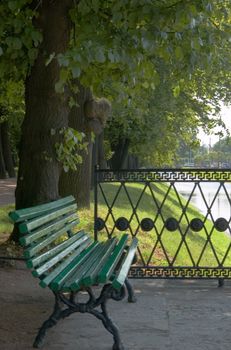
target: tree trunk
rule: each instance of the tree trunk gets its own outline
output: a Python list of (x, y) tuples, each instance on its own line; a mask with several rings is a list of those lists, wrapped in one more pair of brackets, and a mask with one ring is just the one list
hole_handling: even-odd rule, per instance
[(91, 189), (95, 188), (94, 187), (94, 176), (95, 166), (98, 165), (100, 169), (106, 169), (107, 167), (107, 163), (105, 158), (104, 141), (104, 130), (103, 132), (96, 136), (95, 139), (93, 146), (92, 157), (92, 164), (91, 169), (92, 167), (91, 176)]
[(127, 139), (120, 139), (117, 144), (113, 144), (112, 143), (111, 148), (114, 153), (110, 161), (110, 165), (113, 170), (116, 170), (125, 168), (127, 164), (128, 151), (129, 147), (129, 140)]
[(9, 136), (8, 131), (8, 122), (6, 121), (1, 124), (1, 131), (2, 143), (4, 160), (5, 160), (6, 169), (10, 178), (12, 178), (16, 176), (14, 167), (11, 149), (10, 144)]
[(84, 151), (81, 153), (82, 159), (82, 164), (78, 165), (77, 171), (71, 171), (71, 170), (66, 173), (63, 170), (60, 177), (59, 186), (60, 195), (63, 196), (70, 195), (74, 195), (77, 201), (79, 207), (83, 207), (90, 208), (90, 197), (91, 175), (92, 146), (91, 136), (87, 129), (87, 122), (85, 116), (84, 110), (84, 106), (85, 102), (92, 99), (92, 95), (91, 90), (82, 86), (77, 82), (76, 83), (79, 89), (78, 95), (72, 97), (74, 97), (78, 105), (78, 106), (73, 107), (69, 115), (69, 126), (79, 131), (84, 132), (86, 136), (84, 140), (88, 142), (88, 152)]
[(3, 146), (2, 139), (2, 131), (1, 133), (2, 128), (2, 124), (0, 124), (0, 179), (5, 179), (7, 177), (5, 163), (3, 153), (3, 149), (2, 144)]
[[(52, 53), (60, 53), (65, 52), (68, 47), (70, 36), (70, 26), (69, 11), (73, 2), (72, 0), (54, 1), (48, 0), (39, 3), (38, 10), (39, 14), (34, 24), (43, 33), (43, 41), (39, 48), (38, 56), (25, 82), (25, 104), (26, 108), (25, 117), (22, 127), (22, 133), (19, 154), (19, 170), (16, 191), (16, 209), (24, 208), (30, 206), (55, 200), (59, 197), (58, 188), (58, 184), (61, 167), (56, 158), (54, 145), (58, 138), (51, 136), (51, 129), (58, 130), (68, 125), (68, 118), (69, 110), (66, 95), (55, 93), (55, 84), (59, 81), (60, 69), (57, 60), (53, 60), (50, 64), (46, 66), (45, 61)], [(18, 234), (16, 224), (10, 238), (11, 239), (18, 242)]]
[(60, 69), (57, 60), (53, 60), (49, 65), (45, 65), (46, 59), (53, 53), (62, 53), (67, 49), (70, 38), (70, 21), (68, 13), (73, 2), (72, 0), (68, 0), (56, 1), (49, 0), (41, 2), (38, 7), (39, 15), (35, 22), (35, 26), (43, 33), (43, 41), (39, 49), (38, 56), (26, 80), (25, 91), (25, 101), (26, 109), (25, 118), (22, 127), (22, 133), (19, 156), (20, 160), (19, 165), (19, 171), (16, 192), (16, 207), (17, 209), (51, 201), (58, 198), (58, 183), (60, 171), (60, 165), (57, 161), (54, 146), (57, 139), (51, 136), (51, 129), (58, 130), (68, 125), (68, 112), (69, 114), (68, 102), (64, 94), (57, 94), (55, 91), (55, 84), (59, 81)]
[(106, 162), (105, 156), (104, 143), (104, 132), (103, 132), (99, 135), (98, 136), (98, 164), (101, 169), (105, 169), (107, 165)]
[(138, 157), (132, 154), (128, 155), (128, 157), (127, 168), (131, 170), (134, 169), (138, 169)]

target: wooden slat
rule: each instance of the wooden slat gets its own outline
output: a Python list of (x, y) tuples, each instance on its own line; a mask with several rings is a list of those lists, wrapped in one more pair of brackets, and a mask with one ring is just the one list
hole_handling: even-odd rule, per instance
[(119, 271), (116, 275), (117, 276), (113, 279), (112, 286), (116, 289), (120, 289), (124, 284), (125, 280), (127, 276), (134, 257), (138, 243), (138, 242), (137, 238), (134, 238), (128, 250), (128, 252), (121, 264), (121, 267)]
[(66, 207), (44, 215), (45, 216), (38, 217), (32, 220), (25, 222), (24, 222), (19, 225), (19, 229), (20, 233), (24, 233), (29, 232), (34, 229), (51, 221), (54, 220), (59, 217), (68, 213), (72, 213), (77, 209), (77, 205), (76, 204), (72, 204), (72, 205)]
[(82, 285), (81, 280), (87, 275), (89, 270), (94, 266), (98, 265), (106, 252), (111, 242), (112, 241), (107, 241), (105, 244), (101, 243), (97, 251), (95, 251), (93, 255), (91, 255), (87, 261), (81, 266), (77, 269), (76, 269), (74, 273), (65, 283), (63, 287), (71, 290), (74, 291), (79, 290)]
[(48, 246), (54, 241), (62, 235), (66, 233), (69, 228), (72, 227), (72, 223), (65, 225), (64, 227), (50, 235), (45, 237), (45, 238), (40, 241), (35, 245), (29, 248), (28, 248), (24, 251), (24, 255), (27, 259), (31, 258), (41, 251), (43, 249)]
[(115, 246), (117, 241), (116, 238), (113, 238), (105, 243), (105, 250), (103, 254), (100, 259), (101, 260), (90, 267), (90, 268), (84, 276), (80, 281), (79, 283), (80, 285), (89, 286), (95, 284), (97, 280), (98, 274), (98, 273), (101, 269), (105, 263), (108, 258), (111, 254)]
[(67, 196), (67, 197), (51, 202), (44, 204), (27, 208), (17, 210), (9, 213), (10, 218), (15, 222), (22, 222), (22, 221), (31, 219), (45, 214), (51, 212), (49, 211), (55, 210), (62, 207), (66, 205), (69, 205), (75, 202), (75, 198), (72, 196)]
[(79, 240), (75, 242), (69, 247), (68, 247), (64, 250), (51, 259), (40, 267), (35, 270), (33, 274), (35, 277), (35, 273), (37, 277), (38, 276), (42, 275), (44, 273), (59, 262), (63, 260), (66, 256), (74, 251), (78, 247), (84, 244), (84, 248), (86, 245), (85, 243), (87, 239), (87, 244), (90, 240), (86, 235), (86, 239), (85, 237), (83, 237)]
[(86, 251), (86, 250), (79, 255), (79, 257), (70, 264), (51, 282), (50, 287), (52, 290), (56, 291), (60, 289), (64, 283), (74, 272), (78, 267), (82, 265), (83, 262), (84, 264), (87, 259), (88, 261), (89, 256), (92, 255), (94, 256), (95, 252), (97, 252), (100, 247), (100, 246), (99, 242), (95, 242), (95, 244), (90, 251)]
[(98, 243), (94, 242), (89, 246), (85, 249), (84, 244), (80, 247), (69, 257), (51, 272), (45, 277), (41, 280), (40, 284), (43, 288), (51, 284), (51, 282), (55, 280), (61, 274), (68, 270), (71, 266), (75, 266), (80, 260), (82, 261), (84, 257), (91, 253), (91, 252)]
[(80, 243), (85, 241), (88, 237), (85, 233), (84, 231), (80, 231), (73, 236), (71, 238), (64, 241), (46, 252), (32, 259), (28, 260), (27, 261), (26, 263), (28, 268), (32, 268), (42, 264), (47, 261), (49, 260), (67, 248), (72, 249), (72, 245), (74, 242), (79, 240), (79, 245)]
[(72, 227), (73, 227), (79, 223), (79, 219), (76, 214), (77, 213), (73, 213), (69, 215), (65, 215), (63, 218), (61, 215), (60, 219), (47, 225), (42, 227), (37, 230), (33, 231), (33, 233), (30, 233), (24, 236), (19, 238), (20, 243), (22, 246), (26, 246), (30, 244), (40, 238), (41, 238), (49, 233), (53, 232), (56, 230), (60, 229), (64, 224), (68, 222), (70, 223), (71, 221)]
[(101, 283), (106, 283), (109, 279), (113, 272), (120, 258), (124, 251), (124, 249), (128, 240), (128, 234), (124, 234), (115, 248), (112, 254), (107, 261), (102, 269), (99, 273), (98, 278), (98, 282)]

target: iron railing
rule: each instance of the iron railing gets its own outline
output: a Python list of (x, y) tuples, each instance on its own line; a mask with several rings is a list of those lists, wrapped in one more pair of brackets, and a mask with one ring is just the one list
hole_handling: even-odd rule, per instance
[(136, 236), (139, 240), (138, 254), (138, 262), (131, 268), (130, 277), (139, 278), (216, 278), (220, 279), (231, 278), (231, 169), (153, 169), (123, 170), (116, 171), (95, 169), (95, 239), (99, 240), (114, 235), (119, 235), (124, 231), (128, 232), (132, 237)]

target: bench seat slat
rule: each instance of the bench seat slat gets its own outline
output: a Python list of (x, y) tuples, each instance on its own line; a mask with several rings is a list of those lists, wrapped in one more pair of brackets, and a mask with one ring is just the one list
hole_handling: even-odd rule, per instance
[(44, 253), (32, 259), (28, 260), (27, 261), (26, 263), (28, 268), (32, 268), (42, 264), (44, 262), (51, 258), (55, 255), (57, 254), (64, 249), (70, 246), (72, 243), (81, 238), (84, 236), (88, 237), (85, 233), (84, 231), (80, 231), (77, 233), (69, 239), (66, 240)]
[(91, 255), (84, 262), (84, 264), (79, 265), (75, 270), (74, 268), (73, 274), (69, 276), (66, 278), (62, 287), (65, 290), (70, 290), (75, 291), (80, 289), (80, 283), (79, 283), (81, 279), (92, 265), (93, 264), (101, 258), (99, 257), (103, 254), (105, 247), (101, 242), (99, 245)]
[(63, 276), (62, 281), (60, 281), (56, 284), (52, 284), (52, 287), (56, 289), (57, 291), (60, 287), (64, 290), (77, 290), (79, 289), (79, 285), (75, 288), (72, 289), (70, 281), (75, 280), (77, 277), (78, 281), (94, 262), (97, 258), (102, 252), (104, 248), (103, 244), (99, 243), (92, 253), (87, 256), (82, 263), (77, 264), (72, 270), (71, 273), (70, 273), (65, 276)]
[(127, 276), (134, 257), (138, 243), (138, 242), (137, 238), (133, 238), (132, 243), (131, 243), (129, 248), (127, 254), (122, 262), (121, 267), (119, 271), (114, 279), (112, 283), (112, 286), (116, 289), (120, 289), (124, 283)]
[(100, 247), (97, 252), (93, 255), (89, 257), (89, 258), (84, 265), (80, 266), (71, 277), (64, 285), (64, 289), (69, 288), (73, 291), (75, 291), (79, 289), (84, 285), (82, 281), (86, 277), (84, 276), (88, 276), (88, 273), (94, 271), (95, 267), (101, 264), (101, 260), (105, 255), (108, 249), (110, 249), (110, 246), (114, 247), (115, 243), (115, 239), (112, 239), (100, 244)]
[(99, 242), (94, 242), (90, 247), (90, 248), (84, 251), (64, 269), (63, 269), (57, 277), (51, 282), (50, 287), (51, 289), (55, 291), (60, 290), (61, 287), (68, 278), (73, 274), (76, 269), (84, 263), (88, 259), (90, 255), (94, 255), (95, 251), (98, 251), (100, 244)]
[(41, 275), (55, 265), (66, 257), (72, 251), (73, 251), (88, 239), (88, 238), (86, 235), (73, 242), (72, 245), (68, 246), (67, 248), (62, 250), (59, 254), (56, 255), (44, 264), (35, 270), (37, 276), (39, 276)]
[(115, 248), (112, 254), (99, 273), (98, 278), (98, 282), (101, 283), (106, 283), (110, 278), (120, 258), (124, 251), (124, 249), (128, 240), (128, 234), (124, 234), (121, 238), (119, 242)]
[(79, 222), (79, 220), (75, 212), (61, 217), (62, 218), (58, 219), (54, 222), (48, 224), (32, 232), (28, 233), (24, 236), (20, 237), (19, 241), (22, 246), (26, 246), (30, 244), (40, 238), (48, 234), (49, 234), (55, 230), (57, 230), (63, 226), (64, 224), (75, 220), (76, 224), (76, 226)]
[(9, 213), (9, 215), (13, 221), (17, 223), (23, 221), (31, 219), (40, 216), (67, 205), (73, 204), (75, 202), (75, 198), (72, 196), (67, 196), (67, 197), (47, 203), (35, 206), (28, 208), (16, 210)]
[(27, 248), (24, 252), (24, 256), (29, 259), (30, 258), (31, 258), (54, 241), (62, 235), (66, 233), (68, 229), (72, 228), (75, 224), (76, 226), (76, 222), (72, 223), (70, 223), (64, 226), (64, 227), (41, 240), (41, 241), (32, 247)]
[(107, 247), (99, 263), (92, 265), (91, 267), (85, 275), (80, 282), (81, 285), (88, 286), (95, 284), (97, 280), (98, 273), (101, 269), (105, 262), (111, 254), (117, 242), (117, 241), (115, 238), (111, 240), (111, 244)]
[(90, 239), (86, 241), (75, 251), (74, 251), (72, 255), (67, 258), (67, 259), (54, 269), (54, 270), (44, 277), (42, 279), (40, 283), (40, 286), (44, 288), (49, 285), (51, 288), (51, 283), (57, 278), (64, 273), (65, 276), (65, 274), (70, 268), (74, 266), (87, 255), (92, 251), (97, 244), (97, 242), (91, 243)]
[(25, 222), (24, 222), (19, 225), (19, 229), (20, 233), (24, 233), (29, 232), (32, 230), (53, 220), (56, 220), (58, 216), (64, 215), (68, 213), (74, 213), (75, 210), (76, 212), (77, 206), (76, 204), (72, 204), (72, 205), (65, 207), (53, 212), (47, 214), (41, 217), (38, 217), (32, 220)]

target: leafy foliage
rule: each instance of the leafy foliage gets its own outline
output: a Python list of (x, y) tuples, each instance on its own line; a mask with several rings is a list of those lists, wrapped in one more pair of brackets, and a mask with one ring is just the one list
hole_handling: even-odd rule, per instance
[[(72, 25), (72, 33), (68, 50), (64, 53), (52, 52), (44, 52), (47, 66), (55, 61), (61, 66), (60, 80), (54, 86), (56, 93), (65, 93), (65, 86), (71, 84), (73, 79), (79, 79), (82, 84), (92, 88), (95, 95), (103, 95), (113, 102), (113, 117), (108, 130), (108, 138), (112, 143), (117, 141), (119, 135), (130, 139), (131, 151), (144, 158), (148, 155), (149, 161), (159, 162), (166, 161), (170, 162), (181, 139), (189, 143), (194, 142), (198, 126), (209, 129), (217, 123), (216, 118), (210, 114), (217, 115), (219, 100), (229, 101), (231, 88), (230, 59), (231, 23), (231, 5), (229, 0), (220, 1), (212, 0), (164, 0), (158, 1), (148, 0), (109, 0), (81, 0), (73, 3), (70, 18)], [(42, 35), (33, 25), (33, 21), (37, 18), (40, 1), (22, 0), (6, 0), (0, 4), (1, 23), (0, 28), (0, 77), (25, 77), (35, 60), (42, 40)], [(65, 147), (61, 145), (57, 148), (59, 155), (64, 161)]]
[(7, 121), (10, 127), (10, 139), (12, 152), (13, 152), (16, 160), (20, 136), (20, 130), (21, 126), (24, 116), (25, 111), (24, 110), (24, 87), (22, 81), (17, 81), (9, 80), (5, 81), (3, 80), (0, 84), (0, 123), (6, 121)]
[(37, 55), (39, 45), (42, 39), (42, 34), (33, 27), (33, 19), (36, 15), (36, 6), (34, 9), (29, 5), (33, 2), (30, 0), (12, 0), (1, 2), (0, 7), (1, 22), (0, 25), (0, 40), (1, 44), (0, 49), (0, 77), (12, 75), (17, 78), (24, 77), (28, 69), (28, 67), (32, 65)]
[[(87, 142), (84, 142), (83, 140), (85, 136), (84, 134), (74, 129), (69, 127), (70, 128), (64, 128), (59, 131), (59, 134), (62, 135), (62, 142), (57, 142), (55, 145), (56, 150), (57, 158), (62, 165), (65, 172), (69, 172), (69, 169), (73, 170), (77, 170), (77, 165), (82, 162), (82, 158), (79, 153), (81, 150), (87, 151)], [(51, 135), (55, 135), (56, 131), (52, 129), (51, 131)]]

